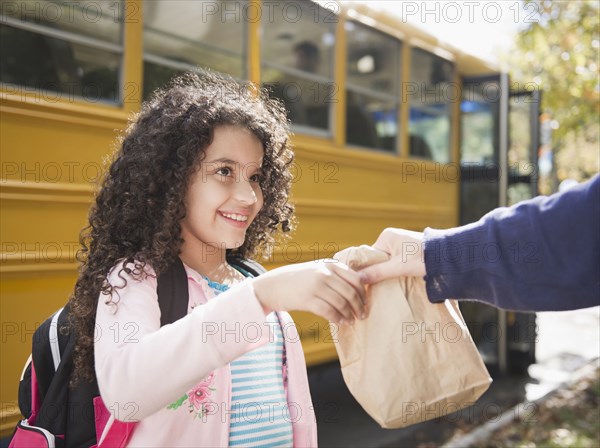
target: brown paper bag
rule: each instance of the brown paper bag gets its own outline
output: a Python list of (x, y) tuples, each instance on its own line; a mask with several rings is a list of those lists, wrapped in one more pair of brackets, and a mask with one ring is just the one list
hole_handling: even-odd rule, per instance
[[(490, 385), (491, 379), (472, 339), (455, 301), (446, 301), (440, 304), (431, 304), (427, 298), (424, 279), (411, 277), (384, 281), (369, 287), (369, 315), (367, 319), (350, 324), (341, 325), (334, 338), (344, 379), (350, 391), (370, 416), (384, 428), (399, 428), (448, 414), (473, 404)], [(389, 256), (368, 246), (348, 248), (336, 254), (335, 258), (357, 270), (366, 266), (387, 260)]]

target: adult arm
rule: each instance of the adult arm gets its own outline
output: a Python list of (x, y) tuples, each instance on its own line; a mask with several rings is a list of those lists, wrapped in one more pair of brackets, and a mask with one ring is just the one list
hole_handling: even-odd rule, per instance
[(430, 301), (439, 302), (448, 298), (481, 300), (503, 309), (546, 311), (584, 308), (600, 304), (600, 176), (596, 176), (593, 180), (549, 197), (538, 197), (507, 208), (499, 208), (489, 213), (476, 223), (444, 231), (425, 229), (424, 252), (427, 291)]
[(430, 301), (437, 302), (451, 298), (480, 300), (505, 309), (538, 311), (574, 309), (600, 305), (600, 176), (596, 176), (593, 180), (562, 193), (522, 202), (511, 207), (494, 210), (475, 223), (452, 229), (442, 230), (426, 229), (425, 233), (389, 228), (382, 232), (374, 246), (392, 255), (389, 261), (365, 269), (360, 273), (364, 283), (375, 283), (382, 280), (402, 276), (424, 276)]

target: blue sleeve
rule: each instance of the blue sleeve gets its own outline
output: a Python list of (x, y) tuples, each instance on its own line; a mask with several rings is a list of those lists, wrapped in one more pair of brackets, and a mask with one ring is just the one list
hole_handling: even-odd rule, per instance
[(454, 229), (442, 230), (426, 229), (424, 255), (427, 274), (425, 278), (428, 295), (431, 302), (439, 302), (449, 298), (479, 300), (504, 309), (536, 311), (552, 311), (576, 309), (600, 305), (600, 175), (590, 181), (558, 194), (525, 201), (508, 208), (499, 208), (487, 214), (478, 222)]

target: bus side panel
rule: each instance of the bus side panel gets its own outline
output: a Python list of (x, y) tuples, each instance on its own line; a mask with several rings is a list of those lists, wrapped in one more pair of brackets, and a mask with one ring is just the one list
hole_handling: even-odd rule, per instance
[(81, 114), (62, 113), (58, 108), (3, 102), (1, 120), (2, 174), (0, 180), (0, 193), (2, 249), (0, 308), (2, 324), (2, 337), (0, 355), (0, 400), (2, 404), (0, 430), (2, 436), (9, 435), (20, 416), (16, 400), (19, 380), (22, 368), (31, 351), (33, 331), (51, 314), (66, 303), (76, 280), (77, 265), (75, 261), (79, 232), (85, 225), (94, 190), (94, 184), (102, 172), (102, 159), (109, 154), (118, 129), (125, 126), (124, 120), (94, 118), (91, 114), (84, 120)]

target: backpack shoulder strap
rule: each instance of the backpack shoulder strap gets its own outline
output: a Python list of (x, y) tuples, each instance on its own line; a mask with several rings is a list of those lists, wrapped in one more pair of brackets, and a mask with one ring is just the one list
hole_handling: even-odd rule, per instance
[[(38, 379), (38, 385), (41, 390), (42, 384), (40, 371), (43, 370), (45, 374), (51, 374), (51, 380), (47, 388), (39, 394), (41, 399), (38, 418), (36, 420), (36, 424), (48, 430), (55, 435), (64, 434), (68, 424), (68, 403), (76, 399), (70, 396), (69, 384), (73, 367), (72, 357), (76, 338), (70, 334), (67, 339), (67, 344), (64, 350), (60, 350), (60, 360), (55, 370), (54, 360), (49, 356), (45, 359), (39, 359), (43, 364), (36, 362), (36, 357), (33, 353), (32, 372), (35, 368), (35, 373)], [(52, 345), (54, 341), (50, 341), (50, 351), (52, 356), (54, 356)], [(32, 401), (35, 394), (32, 387)], [(57, 407), (57, 403), (62, 404)]]
[(159, 306), (161, 311), (161, 326), (172, 323), (185, 316), (187, 313), (189, 298), (187, 274), (184, 266), (181, 260), (177, 257), (173, 264), (167, 270), (160, 274), (157, 280), (157, 290)]
[(54, 368), (55, 373), (56, 372), (61, 361), (61, 354), (58, 336), (58, 324), (59, 318), (64, 309), (64, 307), (59, 310), (52, 316), (49, 331), (50, 345)]
[(71, 339), (71, 333), (69, 330), (66, 334), (60, 330), (64, 327), (70, 330), (67, 314), (69, 313), (70, 306), (68, 303), (66, 306), (47, 319), (36, 329), (32, 343), (32, 360), (35, 365), (38, 384), (41, 401), (44, 401), (53, 379)]
[(262, 274), (267, 272), (265, 268), (260, 264), (253, 260), (241, 258), (240, 256), (227, 256), (227, 260), (230, 265), (247, 277), (256, 277)]
[[(187, 314), (189, 295), (187, 274), (182, 261), (177, 257), (172, 265), (157, 278), (157, 290), (159, 306), (161, 311), (161, 326), (172, 323), (183, 317)], [(235, 256), (228, 256), (227, 260), (230, 265), (247, 277), (256, 277), (266, 272), (265, 268), (255, 261)]]

